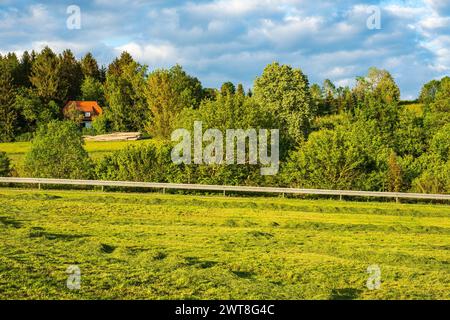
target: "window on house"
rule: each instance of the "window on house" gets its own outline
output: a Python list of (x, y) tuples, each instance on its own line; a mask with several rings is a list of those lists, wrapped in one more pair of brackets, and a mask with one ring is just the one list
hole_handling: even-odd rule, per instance
[(91, 117), (91, 113), (89, 112), (85, 112), (85, 117)]

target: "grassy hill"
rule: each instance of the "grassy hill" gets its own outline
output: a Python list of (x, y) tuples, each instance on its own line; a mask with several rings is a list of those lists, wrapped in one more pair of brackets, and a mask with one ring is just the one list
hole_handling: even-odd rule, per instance
[[(379, 299), (450, 299), (450, 206), (438, 205), (321, 201), (272, 198), (238, 198), (66, 191), (38, 191), (0, 188), (0, 299), (80, 298), (123, 299)], [(66, 288), (67, 268), (71, 265), (79, 266), (81, 273), (81, 289), (73, 291)], [(381, 269), (381, 287), (377, 290), (369, 290), (366, 285), (369, 275), (366, 268), (375, 264)]]

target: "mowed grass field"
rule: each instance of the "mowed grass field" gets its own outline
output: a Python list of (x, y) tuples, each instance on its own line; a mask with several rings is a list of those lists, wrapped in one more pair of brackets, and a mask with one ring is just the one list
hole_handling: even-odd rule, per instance
[[(84, 146), (86, 150), (89, 154), (92, 159), (95, 160), (99, 159), (110, 153), (127, 147), (128, 146), (144, 144), (152, 140), (139, 140), (137, 141), (119, 141), (105, 142), (87, 141)], [(10, 143), (0, 143), (0, 151), (6, 152), (18, 174), (21, 176), (25, 176), (23, 166), (25, 155), (29, 150), (32, 142), (12, 142)]]
[[(65, 191), (0, 189), (0, 299), (450, 299), (450, 205), (404, 204), (270, 198), (234, 198), (230, 197), (147, 194), (105, 193), (90, 191)], [(65, 284), (68, 278), (67, 267), (77, 265), (82, 273), (80, 290), (69, 290)], [(366, 269), (371, 265), (377, 265), (381, 271), (381, 287), (377, 290), (369, 290), (366, 285), (370, 275)]]

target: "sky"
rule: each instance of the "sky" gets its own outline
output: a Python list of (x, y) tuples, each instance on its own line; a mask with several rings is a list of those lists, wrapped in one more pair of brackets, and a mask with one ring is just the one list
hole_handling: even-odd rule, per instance
[[(365, 75), (371, 65), (390, 71), (399, 85), (404, 99), (416, 99), (423, 84), (450, 74), (450, 0), (397, 0), (375, 1), (345, 0), (216, 0), (186, 1), (164, 0), (122, 0), (60, 1), (0, 0), (0, 53), (13, 52), (20, 54), (25, 50), (39, 50), (48, 45), (57, 53), (69, 47), (78, 58), (91, 51), (100, 63), (106, 65), (125, 49), (139, 62), (148, 65), (150, 70), (169, 67), (178, 63), (190, 74), (200, 79), (205, 87), (219, 87), (225, 80), (243, 84), (250, 89), (255, 78), (260, 75), (267, 64), (276, 61), (301, 69), (308, 76), (310, 83), (321, 83), (328, 78), (338, 85), (353, 85), (355, 77)], [(74, 11), (67, 10), (71, 4), (80, 8), (80, 24), (74, 28)], [(371, 27), (376, 20), (376, 7), (380, 13), (380, 26)]]

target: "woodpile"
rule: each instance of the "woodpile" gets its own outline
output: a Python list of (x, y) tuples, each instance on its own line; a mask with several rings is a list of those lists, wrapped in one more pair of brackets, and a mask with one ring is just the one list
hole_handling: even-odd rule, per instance
[(87, 141), (102, 141), (106, 142), (117, 141), (131, 141), (140, 140), (142, 136), (143, 135), (139, 132), (122, 132), (120, 133), (116, 133), (108, 134), (93, 136), (83, 136), (86, 142)]

